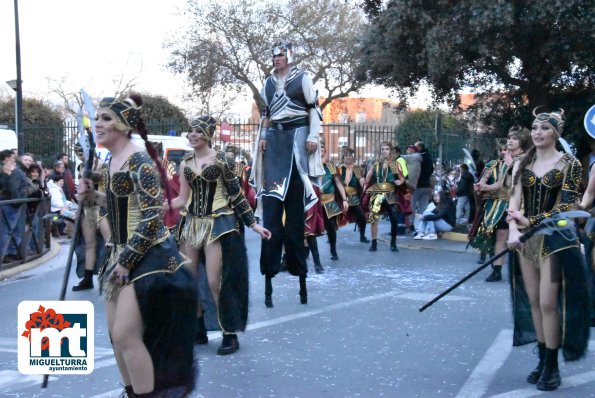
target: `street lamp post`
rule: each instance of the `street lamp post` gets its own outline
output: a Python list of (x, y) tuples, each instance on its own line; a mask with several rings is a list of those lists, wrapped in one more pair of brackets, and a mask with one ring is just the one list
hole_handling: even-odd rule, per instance
[(23, 121), (22, 90), (21, 67), (20, 42), (18, 8), (18, 0), (14, 0), (15, 28), (16, 56), (16, 67), (17, 71), (16, 86), (16, 101), (15, 108), (16, 112), (15, 117), (15, 128), (18, 140), (18, 151), (19, 155), (24, 154), (24, 142)]

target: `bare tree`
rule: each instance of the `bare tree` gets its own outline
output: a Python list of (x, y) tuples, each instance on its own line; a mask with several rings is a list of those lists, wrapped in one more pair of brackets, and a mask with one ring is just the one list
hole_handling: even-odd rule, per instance
[(228, 91), (237, 92), (247, 87), (261, 110), (263, 105), (259, 94), (263, 81), (272, 72), (271, 48), (281, 41), (291, 41), (296, 51), (294, 64), (312, 73), (314, 84), (324, 89), (325, 101), (321, 104), (322, 108), (335, 98), (345, 97), (365, 84), (356, 80), (354, 72), (359, 33), (363, 30), (364, 19), (362, 11), (354, 4), (338, 0), (320, 2), (316, 0), (287, 0), (283, 2), (272, 0), (259, 1), (233, 0), (223, 3), (188, 0), (186, 13), (191, 16), (193, 22), (187, 32), (181, 37), (172, 38), (167, 45), (173, 50), (169, 67), (176, 72), (186, 75), (194, 93), (201, 93), (207, 102), (212, 94)]
[[(74, 88), (67, 75), (59, 79), (47, 78), (49, 88), (49, 94), (54, 95), (59, 98), (61, 104), (60, 109), (64, 114), (66, 116), (76, 116), (79, 109), (83, 106), (81, 97), (80, 96), (80, 87)], [(109, 95), (117, 98), (133, 91), (136, 85), (135, 78), (128, 79), (125, 75), (120, 75), (112, 80), (114, 89)]]

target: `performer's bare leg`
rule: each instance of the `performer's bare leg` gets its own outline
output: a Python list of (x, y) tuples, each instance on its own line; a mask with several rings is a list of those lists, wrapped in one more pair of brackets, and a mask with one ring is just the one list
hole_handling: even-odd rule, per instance
[(110, 333), (114, 346), (121, 354), (132, 386), (135, 393), (139, 394), (152, 392), (154, 388), (154, 371), (152, 359), (143, 341), (143, 333), (144, 327), (133, 284), (130, 284), (123, 287), (120, 291), (116, 302), (115, 315), (113, 323), (113, 327)]

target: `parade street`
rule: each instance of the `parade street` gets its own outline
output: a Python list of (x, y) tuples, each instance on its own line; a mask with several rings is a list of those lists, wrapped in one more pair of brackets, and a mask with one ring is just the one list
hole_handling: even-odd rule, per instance
[[(382, 239), (375, 253), (368, 251), (368, 244), (360, 243), (352, 225), (338, 231), (338, 261), (331, 261), (325, 236), (317, 238), (325, 274), (315, 274), (309, 259), (308, 305), (300, 305), (297, 278), (283, 272), (274, 278), (274, 308), (264, 306), (264, 280), (259, 271), (260, 239), (248, 228), (246, 238), (250, 262), (250, 305), (248, 331), (239, 335), (240, 350), (229, 357), (215, 355), (221, 340), (220, 332), (209, 332), (209, 345), (196, 347), (200, 365), (197, 387), (191, 396), (213, 398), (236, 397), (484, 397), (595, 397), (595, 362), (592, 343), (586, 358), (578, 362), (560, 363), (563, 384), (556, 392), (541, 392), (524, 380), (537, 363), (534, 344), (512, 348), (512, 317), (508, 282), (485, 283), (489, 268), (483, 271), (423, 312), (418, 311), (421, 306), (477, 267), (475, 252), (465, 250), (465, 242), (441, 240), (425, 241), (403, 236), (398, 239), (399, 253), (391, 252), (387, 241), (389, 224), (384, 220), (380, 226)], [(58, 300), (69, 244), (62, 240), (59, 253), (39, 266), (0, 282), (0, 312), (4, 319), (0, 326), (0, 397), (118, 397), (123, 388), (107, 334), (103, 298), (98, 295), (97, 281), (94, 289), (75, 293), (70, 288), (80, 280), (71, 273), (66, 300), (90, 300), (95, 305), (95, 370), (88, 376), (51, 376), (47, 390), (41, 389), (42, 376), (23, 376), (17, 370), (17, 305), (24, 300)]]

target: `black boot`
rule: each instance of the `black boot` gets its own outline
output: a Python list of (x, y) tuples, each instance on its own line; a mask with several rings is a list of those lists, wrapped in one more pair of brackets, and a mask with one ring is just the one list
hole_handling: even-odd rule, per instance
[(163, 397), (163, 391), (155, 392), (157, 391), (151, 391), (153, 392), (139, 394), (137, 393), (133, 393), (132, 397), (139, 398), (156, 398)]
[(492, 273), (487, 277), (485, 281), (488, 282), (495, 282), (500, 281), (502, 280), (502, 276), (501, 272), (502, 266), (500, 265), (495, 265), (494, 264)]
[(312, 256), (315, 268), (315, 273), (319, 274), (324, 272), (324, 269), (321, 264), (320, 259), (317, 243), (316, 237), (310, 235), (307, 239), (309, 251), (312, 253)]
[(539, 361), (537, 366), (527, 377), (527, 382), (533, 384), (537, 383), (543, 371), (545, 360), (545, 353), (546, 349), (545, 344), (546, 343), (538, 342), (538, 353)]
[(136, 396), (134, 393), (131, 385), (129, 385), (124, 387), (124, 391), (121, 393), (120, 398), (135, 398)]
[(390, 246), (391, 251), (396, 252), (398, 252), (398, 250), (396, 242), (396, 237), (392, 237), (391, 239)]
[(93, 270), (87, 270), (83, 271), (85, 272), (83, 279), (79, 282), (79, 284), (72, 287), (72, 291), (79, 291), (91, 289), (94, 287), (93, 282)]
[(546, 348), (544, 368), (542, 373), (537, 383), (537, 389), (543, 391), (551, 391), (556, 389), (561, 385), (561, 380), (558, 368), (558, 349), (552, 349)]
[(303, 276), (299, 276), (300, 292), (299, 290), (300, 299), (300, 303), (303, 304), (307, 304), (307, 292), (306, 277), (304, 274)]
[(272, 295), (273, 291), (272, 284), (272, 278), (269, 276), (265, 276), (265, 305), (268, 309), (273, 307)]
[(369, 251), (377, 251), (377, 239), (372, 239), (372, 241), (371, 245), (369, 249)]
[(336, 240), (335, 242), (331, 242), (330, 245), (331, 260), (335, 261), (340, 259), (339, 258), (336, 249)]
[(204, 314), (199, 317), (197, 317), (197, 332), (195, 340), (195, 344), (202, 345), (208, 344), (208, 339), (207, 332), (204, 319)]
[(366, 226), (366, 222), (364, 221), (359, 221), (357, 222), (360, 234), (360, 242), (363, 243), (367, 243), (371, 242), (366, 238), (365, 234)]
[(235, 352), (239, 349), (239, 342), (236, 334), (223, 334), (222, 344), (217, 351), (217, 355), (227, 355), (231, 354)]
[(480, 256), (477, 262), (478, 264), (482, 264), (485, 263), (486, 259), (486, 253), (481, 251)]

